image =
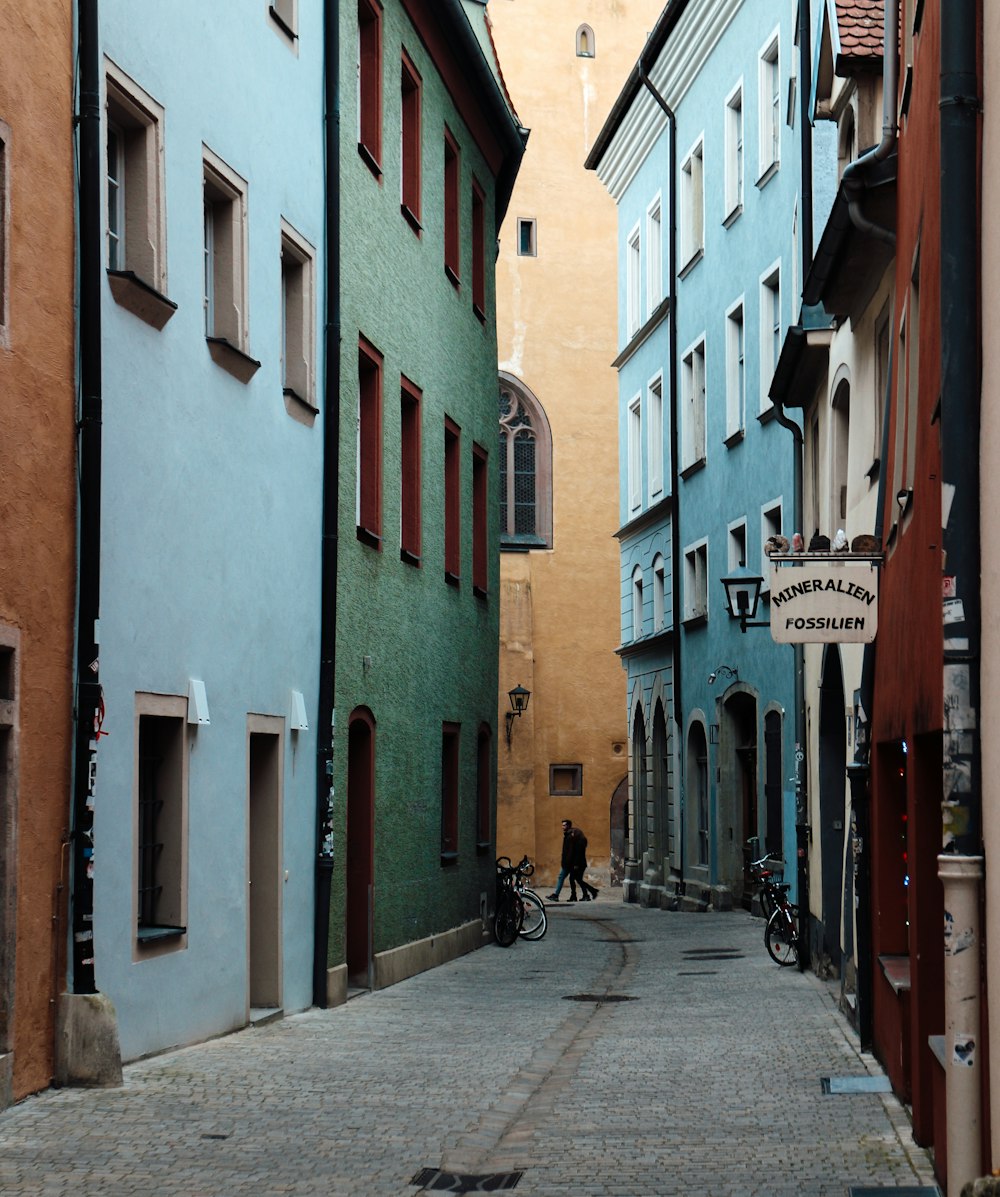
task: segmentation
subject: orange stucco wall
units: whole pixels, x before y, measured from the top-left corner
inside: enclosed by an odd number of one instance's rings
[[[54,1000],[63,980],[64,899],[60,895],[62,840],[67,823],[71,750],[71,671],[75,575],[74,376],[74,226],[72,118],[73,5],[67,0],[38,0],[29,7],[7,5],[0,13],[0,118],[5,128],[9,216],[5,333],[0,339],[0,629],[18,640],[13,767],[6,781],[7,809],[17,816],[5,836],[0,818],[0,848],[17,894],[0,921],[5,940],[5,988],[14,969],[13,1013],[0,1054],[13,1050],[13,1096],[19,1097],[48,1085],[52,1074]]]
[[[501,555],[500,711],[508,708],[506,693],[518,683],[532,691],[529,709],[512,727],[511,746],[499,742],[497,850],[516,859],[525,851],[536,861],[539,884],[551,881],[559,867],[562,818],[569,817],[587,832],[592,875],[606,876],[609,860],[609,817],[612,794],[627,772],[625,676],[614,650],[620,642],[619,546],[612,536],[618,525],[617,376],[610,364],[616,355],[616,214],[613,200],[583,163],[662,7],[661,0],[596,0],[583,11],[573,0],[494,0],[489,6],[500,63],[515,107],[531,134],[502,232],[497,274],[499,366],[523,382],[544,407],[551,427],[553,450],[553,549]],[[549,766],[583,764],[583,796],[550,797]],[[517,257],[517,218],[537,220],[537,257]],[[583,19],[594,29],[595,57],[577,57],[575,36]]]

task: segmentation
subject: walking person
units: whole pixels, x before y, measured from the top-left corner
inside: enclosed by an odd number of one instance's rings
[[[560,893],[564,883],[568,878],[570,882],[570,896],[569,901],[577,901],[576,881],[573,875],[574,853],[574,829],[570,819],[562,819],[563,841],[561,859],[561,869],[554,892],[547,896],[547,900],[558,902]]]
[[[599,890],[584,880],[584,872],[587,866],[586,854],[587,838],[581,829],[571,827],[571,837],[573,841],[572,856],[572,865],[570,875],[571,888],[576,884],[580,889],[582,900],[587,901],[596,899]]]

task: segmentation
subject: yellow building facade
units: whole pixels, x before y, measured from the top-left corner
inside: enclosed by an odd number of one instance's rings
[[[525,852],[536,864],[536,885],[551,884],[559,870],[564,817],[583,829],[588,837],[588,876],[599,885],[620,882],[627,784],[626,678],[615,650],[621,639],[621,590],[618,548],[619,496],[617,379],[611,364],[617,352],[617,234],[614,202],[583,162],[662,8],[662,0],[592,0],[585,6],[566,0],[490,0],[488,11],[504,79],[522,123],[532,130],[501,235],[497,274],[497,311],[500,382],[501,585],[500,710],[509,711],[508,691],[522,685],[531,695],[523,715],[508,718],[498,755],[497,851],[518,860]]]

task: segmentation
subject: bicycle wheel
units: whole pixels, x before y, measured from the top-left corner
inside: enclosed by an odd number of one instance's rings
[[[784,967],[795,965],[798,959],[797,925],[788,907],[777,907],[768,920],[765,935],[765,942],[769,954],[774,961]]]
[[[510,947],[516,942],[519,932],[519,904],[513,900],[513,895],[504,895],[498,904],[494,916],[494,935],[496,943],[503,947]]]
[[[545,935],[547,928],[547,916],[543,900],[531,890],[525,890],[521,895],[524,908],[524,914],[520,934],[523,938],[534,941],[540,939]]]

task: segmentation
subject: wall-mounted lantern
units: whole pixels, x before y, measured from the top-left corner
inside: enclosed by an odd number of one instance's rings
[[[506,713],[506,738],[508,746],[510,745],[512,725],[515,718],[520,717],[527,708],[530,698],[531,692],[519,684],[509,691],[508,695],[512,709]]]

